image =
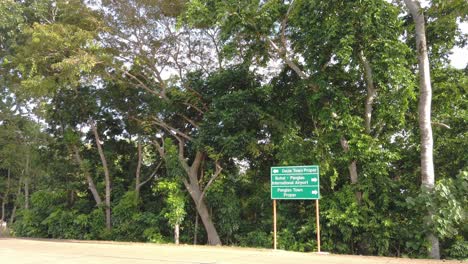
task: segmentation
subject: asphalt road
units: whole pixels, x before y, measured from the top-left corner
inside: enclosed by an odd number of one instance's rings
[[[52,264],[56,263],[65,264],[89,264],[93,263],[106,264],[122,263],[143,264],[153,263],[184,264],[219,264],[223,263],[242,264],[258,263],[263,264],[277,264],[281,263],[302,264],[318,263],[322,264],[397,264],[448,263],[463,263],[459,261],[442,261],[393,258],[338,255],[325,255],[314,253],[305,253],[241,248],[225,247],[158,245],[154,244],[75,241],[51,240],[39,240],[4,238],[0,238],[0,264],[10,263],[15,264]]]

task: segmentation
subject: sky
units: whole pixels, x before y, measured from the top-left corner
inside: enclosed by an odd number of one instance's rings
[[[450,57],[452,66],[460,69],[465,68],[468,63],[468,47],[460,48],[459,49],[458,47],[453,49],[453,53]],[[462,23],[459,25],[462,32],[466,34],[468,33],[468,23],[464,22],[466,23]]]

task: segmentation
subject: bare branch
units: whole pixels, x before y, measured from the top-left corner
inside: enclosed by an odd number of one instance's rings
[[[216,34],[217,34],[216,30],[212,33],[208,31],[210,30],[206,30],[205,32],[210,38],[213,43],[217,55],[218,65],[218,70],[219,70],[223,69],[222,62],[222,58],[221,51],[219,47],[219,41],[216,41]]]
[[[161,120],[156,117],[153,117],[153,122],[157,125],[161,127],[170,133],[174,133],[177,135],[179,135],[187,140],[192,141],[193,139],[193,138],[177,129],[171,126],[165,122]]]
[[[451,129],[452,128],[448,125],[440,122],[436,122],[434,121],[430,123],[433,125],[443,127],[447,129]]]
[[[272,47],[276,50],[281,57],[286,63],[289,67],[297,73],[299,77],[303,79],[307,79],[309,76],[299,68],[299,66],[290,59],[287,53],[286,48],[287,47],[281,47],[283,48],[278,47],[270,38],[267,38],[267,40]]]
[[[165,153],[164,149],[161,145],[157,140],[153,140],[149,142],[154,145],[162,158],[165,158]]]
[[[286,30],[286,26],[288,21],[289,15],[292,9],[294,2],[295,1],[291,1],[291,2],[283,20],[281,24],[281,31],[280,36],[282,47],[278,47],[274,42],[273,40],[267,37],[267,40],[269,43],[273,48],[275,50],[291,69],[292,69],[303,79],[308,79],[309,77],[305,72],[301,70],[297,64],[290,59],[287,48]]]
[[[99,136],[94,120],[90,119],[88,123],[91,127],[92,130],[95,137],[96,144],[103,167],[104,171],[105,181],[105,201],[106,227],[107,229],[111,229],[111,224],[112,226],[111,219],[111,182],[109,169],[108,164],[106,159],[101,145]]]
[[[188,122],[193,126],[196,128],[199,128],[199,125],[194,121],[183,114],[178,113],[178,115],[182,117],[182,118]]]
[[[161,161],[160,161],[154,170],[147,179],[139,184],[139,187],[143,186],[145,184],[153,178],[158,178],[157,176],[157,172],[161,166],[163,162]]]
[[[182,139],[178,138],[178,143],[179,151],[178,155],[179,161],[186,172],[190,177],[190,167],[188,164],[186,159],[185,158],[184,150],[185,146],[185,142]]]
[[[218,161],[216,161],[215,164],[216,167],[215,172],[210,179],[204,188],[200,196],[197,204],[201,204],[200,203],[204,197],[206,193],[206,192],[211,185],[221,173],[223,169],[220,165]]]
[[[283,20],[282,19],[281,28],[281,40],[285,54],[287,51],[287,44],[286,35],[285,30],[286,32],[286,27],[289,17],[291,11],[294,3],[294,0],[292,0],[289,5],[288,9]]]
[[[76,145],[72,145],[73,154],[76,162],[77,164],[85,175],[86,179],[88,183],[88,187],[92,194],[98,207],[102,204],[102,200],[99,194],[92,178],[89,172],[89,171],[84,168],[82,159],[79,152],[78,148]]]
[[[161,97],[163,97],[162,94],[151,89],[144,83],[138,78],[134,75],[128,72],[129,71],[124,71],[124,74],[128,76],[132,79],[138,82],[139,86],[143,88],[145,90],[154,95]]]

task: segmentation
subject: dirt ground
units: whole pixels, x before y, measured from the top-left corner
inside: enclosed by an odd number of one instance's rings
[[[396,258],[359,256],[290,252],[278,250],[256,249],[225,247],[160,245],[139,243],[128,243],[63,240],[43,240],[0,238],[0,263],[25,264],[39,263],[44,264],[78,264],[97,263],[101,264],[120,263],[145,264],[150,263],[189,264],[219,264],[224,263],[243,264],[252,263],[277,264],[281,263],[306,264],[314,263],[327,264],[417,264],[427,263],[431,264],[442,263],[462,263],[461,261],[433,260],[423,260]]]

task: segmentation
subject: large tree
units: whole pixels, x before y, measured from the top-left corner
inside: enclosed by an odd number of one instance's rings
[[[419,116],[419,125],[421,137],[421,172],[422,188],[426,189],[430,191],[434,188],[435,180],[433,156],[433,140],[431,120],[431,112],[432,92],[429,61],[428,50],[426,39],[426,34],[424,13],[423,13],[420,2],[417,0],[405,0],[405,3],[408,8],[415,23],[416,39],[416,46],[418,57],[419,83],[419,104],[418,108]],[[431,243],[431,257],[438,259],[440,258],[439,242],[437,237],[434,233],[429,233],[428,238]],[[432,213],[429,211],[429,217],[432,218]]]
[[[182,11],[182,2],[165,1],[150,3],[144,1],[120,2],[104,1],[103,11],[109,30],[103,37],[103,43],[116,54],[113,66],[115,73],[109,74],[108,78],[124,87],[137,88],[142,96],[152,96],[149,104],[140,106],[139,110],[126,116],[130,120],[137,121],[142,128],[152,125],[155,129],[152,136],[144,136],[148,142],[152,142],[162,158],[168,160],[163,142],[166,137],[172,138],[177,142],[179,163],[185,174],[183,180],[184,185],[191,196],[207,232],[208,244],[222,244],[205,200],[207,189],[220,174],[222,167],[215,155],[210,155],[207,148],[199,144],[197,138],[200,133],[200,127],[205,115],[210,111],[210,98],[201,91],[196,90],[193,86],[204,79],[212,72],[223,67],[220,57],[211,55],[211,51],[216,51],[217,40],[215,31],[203,30],[190,30],[182,26],[178,28],[175,17]],[[212,169],[211,176],[206,172],[209,162]]]

